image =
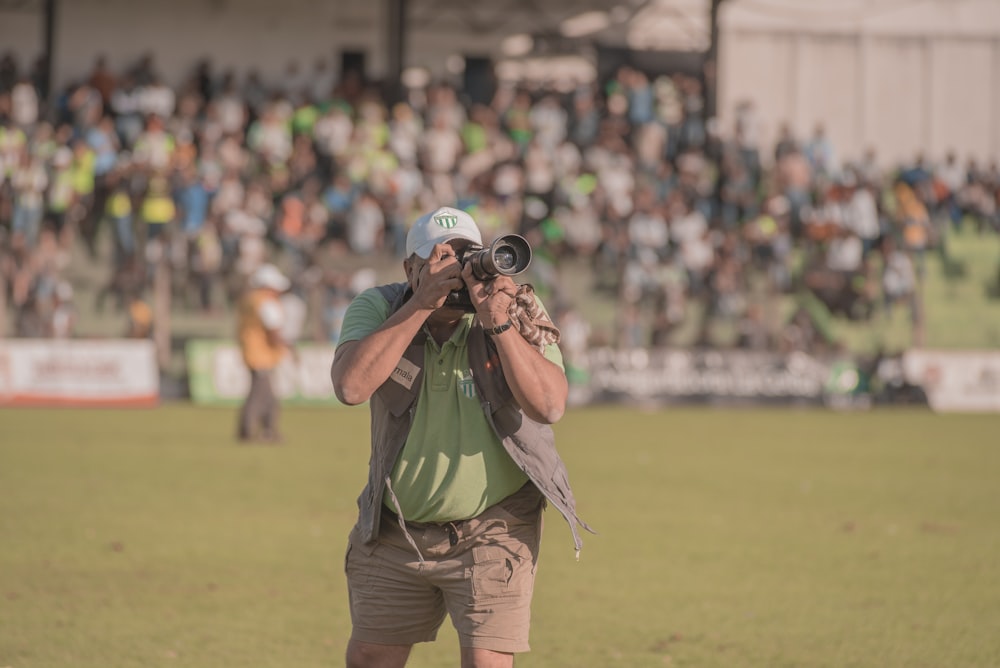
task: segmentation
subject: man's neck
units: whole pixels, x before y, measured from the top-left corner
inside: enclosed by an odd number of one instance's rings
[[[451,309],[445,310],[439,309],[425,321],[425,327],[430,336],[440,345],[449,340],[461,322],[464,312],[458,311]]]

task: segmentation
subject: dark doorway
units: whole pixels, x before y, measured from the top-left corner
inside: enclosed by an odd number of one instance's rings
[[[361,51],[342,50],[340,54],[340,66],[338,94],[353,104],[364,91],[367,85],[366,68],[366,53]]]
[[[360,51],[342,50],[340,56],[340,77],[342,81],[351,78],[358,78],[362,81],[366,81],[366,52]]]
[[[489,104],[492,100],[495,93],[496,83],[492,59],[485,57],[466,55],[465,60],[465,67],[463,77],[463,92],[469,104]]]

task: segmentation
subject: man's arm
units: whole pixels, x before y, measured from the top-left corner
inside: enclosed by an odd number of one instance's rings
[[[331,370],[331,378],[337,398],[345,404],[354,405],[366,402],[390,376],[412,340],[432,313],[442,305],[450,292],[461,287],[460,267],[450,247],[439,243],[428,260],[412,270],[416,272],[413,296],[374,331],[360,340],[344,342],[337,347]]]
[[[564,372],[560,367],[547,359],[512,326],[503,332],[492,336],[500,358],[506,381],[520,407],[530,419],[549,424],[557,422],[564,414],[568,395],[568,382]],[[509,309],[517,288],[509,276],[499,276],[489,283],[476,281],[469,266],[462,274],[469,288],[470,295],[484,328],[488,329],[502,325],[510,320]]]
[[[429,312],[417,308],[412,299],[393,314],[377,329],[363,339],[345,342],[337,346],[331,370],[331,377],[336,395],[340,401],[348,405],[364,403],[390,376],[412,340],[423,324]]]
[[[536,421],[549,424],[557,422],[564,414],[568,393],[568,382],[564,372],[560,367],[547,359],[513,327],[493,337],[504,371],[504,376],[516,400],[526,415]]]

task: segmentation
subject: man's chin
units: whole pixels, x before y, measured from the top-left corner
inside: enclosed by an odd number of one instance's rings
[[[432,317],[436,320],[441,322],[448,321],[454,321],[462,317],[467,313],[471,313],[472,311],[464,307],[445,304],[434,311]]]

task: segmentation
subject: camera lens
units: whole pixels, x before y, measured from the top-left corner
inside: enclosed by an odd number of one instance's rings
[[[508,272],[514,269],[517,265],[517,259],[514,250],[507,245],[496,250],[493,257],[496,266],[500,273]]]
[[[480,281],[492,280],[501,275],[513,276],[522,272],[529,266],[532,258],[532,251],[526,239],[516,234],[509,234],[498,238],[487,248],[477,245],[469,246],[460,250],[456,256],[463,267],[469,265],[473,274]],[[451,306],[463,308],[469,311],[474,310],[466,288],[449,293],[447,303]]]
[[[483,264],[485,271],[492,277],[499,275],[515,275],[524,271],[528,266],[531,260],[531,249],[526,239],[516,234],[508,234],[496,239],[488,249],[484,249],[485,258]]]

